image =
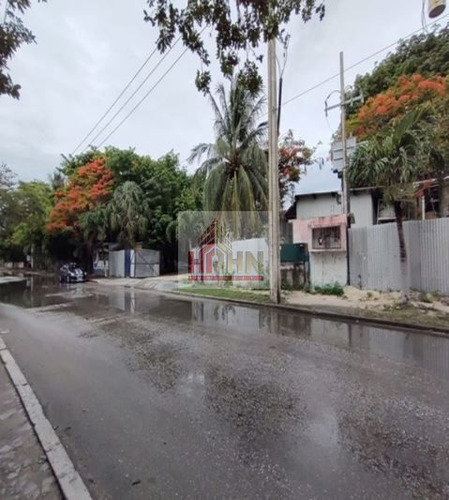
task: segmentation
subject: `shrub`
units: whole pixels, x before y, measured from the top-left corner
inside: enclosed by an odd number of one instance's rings
[[[314,287],[315,293],[323,295],[332,295],[342,297],[344,294],[344,289],[341,284],[337,283],[331,284],[329,284],[321,286],[316,286]]]

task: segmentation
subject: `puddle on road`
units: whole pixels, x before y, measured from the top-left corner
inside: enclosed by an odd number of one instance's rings
[[[60,284],[57,277],[47,276],[41,276],[22,274],[23,281],[0,284],[0,302],[11,304],[26,308],[32,308],[50,306],[65,303],[75,298],[82,298],[86,296],[84,289],[84,284],[75,284],[71,285],[65,284]]]
[[[69,311],[87,319],[104,318],[115,315],[119,312],[178,325],[200,325],[203,331],[212,333],[223,330],[230,335],[262,335],[268,342],[271,335],[295,338],[352,352],[358,352],[418,366],[434,374],[445,378],[449,376],[449,339],[425,334],[390,330],[359,324],[326,320],[312,316],[283,312],[261,307],[247,307],[198,299],[192,301],[165,297],[160,295],[121,288],[103,289],[87,284],[60,285],[55,278],[33,276],[22,282],[0,285],[0,301],[28,308],[39,307],[70,303]]]

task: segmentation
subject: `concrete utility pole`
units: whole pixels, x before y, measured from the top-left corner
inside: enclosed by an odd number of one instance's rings
[[[270,264],[270,293],[271,301],[276,304],[280,303],[281,297],[280,256],[280,231],[279,186],[278,145],[277,108],[276,55],[276,38],[268,41],[268,83],[269,127],[269,159],[268,172],[269,194],[269,242]]]
[[[346,126],[346,113],[345,106],[346,102],[345,89],[344,64],[344,53],[340,51],[340,90],[341,96],[340,100],[341,118],[342,149],[342,192],[343,212],[348,219],[350,212],[350,196],[348,188],[347,163],[347,149]],[[347,220],[348,224],[349,220]]]
[[[346,93],[344,71],[344,55],[342,51],[340,54],[340,91],[336,90],[329,95],[325,103],[325,112],[327,117],[329,111],[338,108],[340,109],[341,117],[341,132],[342,154],[341,163],[342,167],[341,171],[342,185],[342,213],[348,216],[350,213],[350,198],[348,178],[347,174],[348,160],[348,146],[346,132],[346,111],[345,106],[364,100],[363,95],[355,96],[351,95],[349,99],[346,100]],[[340,102],[335,105],[329,106],[328,101],[333,94],[338,92],[340,95]]]
[[[344,53],[340,51],[340,102],[336,105],[328,106],[327,101],[334,92],[326,100],[325,112],[327,116],[328,111],[340,107],[341,119],[342,163],[342,212],[346,217],[346,234],[347,248],[346,252],[347,256],[347,284],[350,284],[349,250],[349,237],[350,215],[351,211],[350,204],[350,192],[348,180],[348,174],[347,170],[348,162],[346,128],[346,105],[359,101],[363,101],[363,97],[362,95],[355,97],[352,96],[346,101],[345,75],[344,62]]]

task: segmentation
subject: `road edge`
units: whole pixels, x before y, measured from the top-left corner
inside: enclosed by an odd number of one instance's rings
[[[93,500],[81,477],[75,468],[64,447],[47,418],[45,416],[42,407],[35,394],[6,345],[0,336],[0,357],[20,399],[37,437],[43,449],[64,497],[66,500]]]
[[[288,304],[276,304],[269,302],[260,302],[231,298],[224,298],[178,291],[164,292],[173,295],[200,299],[204,299],[234,303],[246,306],[260,306],[283,310],[289,312],[295,312],[301,314],[305,314],[332,320],[336,320],[367,324],[379,327],[385,327],[405,331],[410,331],[445,337],[449,337],[449,329],[437,327],[431,327],[423,325],[405,323],[377,318],[372,318],[334,311],[329,311],[314,307],[304,306],[299,306]]]

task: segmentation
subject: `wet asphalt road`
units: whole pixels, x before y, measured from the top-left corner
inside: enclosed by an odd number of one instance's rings
[[[95,498],[293,498],[298,499],[345,498],[449,498],[449,339],[336,322],[260,308],[241,307],[213,301],[168,298],[156,293],[104,288],[92,284],[63,286],[35,282],[0,286],[0,332],[43,405],[46,414]]]

